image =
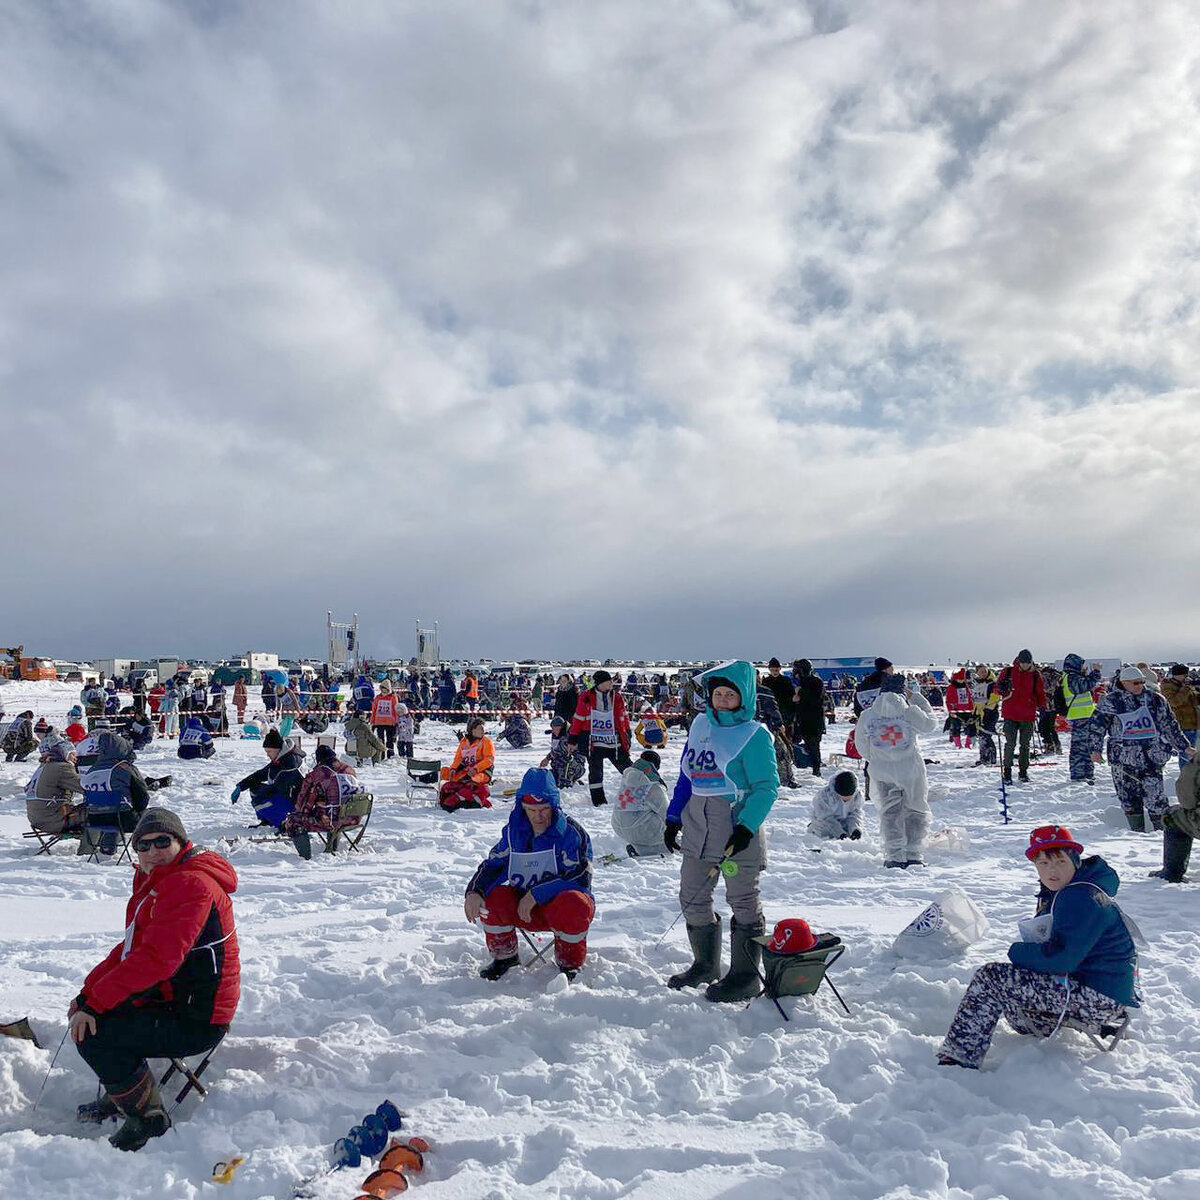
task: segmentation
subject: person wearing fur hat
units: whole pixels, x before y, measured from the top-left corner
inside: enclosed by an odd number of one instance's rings
[[[1101,762],[1101,743],[1107,734],[1107,750],[1114,787],[1130,828],[1137,832],[1145,832],[1147,817],[1153,829],[1160,830],[1168,804],[1163,782],[1163,768],[1175,752],[1187,760],[1195,756],[1195,750],[1182,732],[1166,699],[1148,688],[1143,672],[1134,666],[1125,666],[1119,673],[1117,687],[1106,693],[1097,705],[1091,724],[1093,762]]]
[[[243,791],[250,791],[252,805],[261,824],[281,828],[287,816],[294,810],[295,801],[303,782],[302,763],[305,755],[293,738],[283,738],[277,729],[271,728],[263,738],[263,749],[269,761],[264,767],[239,781],[232,790],[231,802],[237,804]]]
[[[98,1077],[102,1090],[99,1100],[79,1107],[78,1120],[98,1124],[124,1115],[124,1124],[109,1140],[120,1150],[135,1151],[167,1131],[171,1123],[147,1058],[187,1057],[208,1051],[222,1039],[234,1016],[240,996],[239,950],[231,899],[238,882],[233,866],[219,854],[194,847],[174,811],[148,807],[133,830],[132,843],[137,859],[123,940],[89,973],[68,1011],[70,1035],[83,1059]]]
[[[525,772],[504,831],[467,884],[463,910],[469,923],[481,922],[492,961],[480,971],[480,977],[493,982],[519,964],[517,929],[553,932],[557,967],[572,980],[585,963],[588,929],[596,911],[591,889],[592,844],[585,828],[562,812],[559,793],[548,770],[532,767]]]
[[[811,819],[807,829],[809,834],[820,838],[858,840],[862,837],[863,820],[863,805],[855,774],[849,771],[841,771],[814,796]]]
[[[706,699],[705,710],[694,717],[682,755],[680,773],[666,817],[664,843],[669,850],[683,849],[679,894],[693,956],[692,966],[668,979],[668,986],[677,989],[717,980],[706,987],[706,998],[717,1003],[747,999],[760,994],[761,946],[754,939],[765,931],[758,879],[766,864],[766,839],[761,827],[778,796],[779,782],[774,742],[768,729],[754,720],[756,678],[753,664],[738,659],[715,667],[697,677]],[[717,878],[724,875],[726,897],[732,910],[730,970],[721,978],[721,924],[712,904]]]
[[[1064,826],[1048,825],[1032,830],[1025,855],[1037,870],[1039,885],[1035,918],[1019,922],[1021,940],[1010,945],[1007,963],[989,962],[975,972],[937,1055],[939,1065],[979,1068],[1001,1016],[1020,1034],[1049,1037],[1068,1019],[1097,1032],[1124,1023],[1127,1008],[1139,1007],[1136,948],[1127,922],[1113,899],[1121,883],[1115,871],[1098,855],[1082,858],[1083,848]]]
[[[876,786],[880,818],[880,831],[887,868],[901,868],[924,864],[923,853],[930,815],[927,799],[927,781],[924,761],[917,736],[936,732],[940,726],[919,689],[906,690],[904,676],[892,673],[883,680],[877,697],[859,718],[855,728],[855,746],[869,767]]]
[[[665,819],[669,804],[666,786],[659,772],[661,758],[655,750],[645,750],[623,774],[616,802],[612,809],[611,820],[613,831],[625,845],[629,857],[661,857],[667,852],[664,843]]]
[[[631,730],[624,699],[608,671],[601,669],[594,673],[592,686],[580,696],[570,727],[570,738],[587,757],[590,793],[593,805],[600,806],[607,803],[603,779],[605,761],[612,761],[621,773],[630,766]]]

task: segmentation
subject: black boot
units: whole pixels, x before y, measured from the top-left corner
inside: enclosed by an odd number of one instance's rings
[[[671,976],[668,981],[668,987],[675,989],[690,987],[716,980],[721,976],[721,944],[722,938],[721,921],[719,915],[714,923],[701,926],[687,925],[687,931],[694,959],[693,965],[683,972]]]
[[[151,1138],[161,1136],[170,1128],[171,1122],[162,1102],[157,1083],[148,1066],[144,1065],[140,1072],[124,1087],[109,1091],[114,1103],[126,1116],[125,1124],[108,1139],[115,1148],[125,1151],[139,1151]]]
[[[1186,878],[1185,873],[1189,862],[1193,839],[1175,827],[1172,821],[1168,820],[1164,825],[1163,860],[1163,869],[1151,873],[1151,877],[1160,878],[1167,882],[1175,883],[1184,882]]]
[[[311,838],[309,832],[304,829],[295,833],[291,839],[300,857],[307,861],[312,859],[312,853]]]
[[[735,919],[731,919],[731,959],[729,972],[719,982],[711,984],[706,990],[706,999],[716,1002],[732,1002],[750,999],[759,995],[762,989],[759,967],[761,960],[761,945],[752,939],[765,933],[765,926],[762,920],[750,925],[742,925]]]
[[[494,981],[499,979],[512,969],[520,965],[518,956],[515,955],[511,957],[495,959],[479,971],[480,978],[490,981]]]
[[[1126,818],[1131,830],[1135,832],[1146,832],[1145,814],[1143,810],[1137,812],[1126,812]]]

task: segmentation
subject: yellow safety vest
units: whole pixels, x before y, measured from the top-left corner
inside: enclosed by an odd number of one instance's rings
[[[1068,687],[1066,674],[1064,673],[1061,680],[1061,689],[1068,706],[1067,719],[1072,721],[1090,718],[1094,713],[1096,705],[1091,691],[1086,689],[1079,693],[1073,693]]]

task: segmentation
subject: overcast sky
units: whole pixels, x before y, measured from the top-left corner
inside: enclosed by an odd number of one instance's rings
[[[1200,22],[1194,2],[795,0],[190,0],[0,1],[0,390],[6,542],[0,637],[52,656],[322,652],[325,612],[357,613],[368,653],[413,654],[413,618],[439,619],[447,655],[692,657],[886,654],[900,662],[1014,655],[1200,656],[1196,451],[1200,442]]]

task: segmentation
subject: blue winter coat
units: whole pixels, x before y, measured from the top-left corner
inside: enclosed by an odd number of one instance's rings
[[[510,882],[533,895],[536,904],[543,906],[565,890],[577,890],[591,895],[591,861],[593,854],[589,834],[580,824],[562,812],[558,790],[549,771],[541,768],[530,768],[526,772],[502,836],[479,866],[466,887],[466,892],[484,896],[498,884]],[[518,883],[511,873],[511,855],[553,851],[553,873],[540,873],[531,887],[524,882]],[[521,801],[521,795],[536,795],[548,801],[554,809],[554,818],[544,833],[535,836]]]
[[[1053,919],[1049,941],[1012,943],[1007,954],[1014,964],[1053,975],[1066,975],[1124,1005],[1138,1008],[1141,999],[1137,989],[1137,959],[1133,940],[1112,898],[1116,895],[1120,882],[1116,873],[1099,855],[1083,859],[1071,883],[1056,893],[1039,888],[1037,915],[1052,911]]]
[[[355,710],[364,713],[370,712],[375,696],[375,688],[365,674],[359,676],[353,688],[353,698]]]

